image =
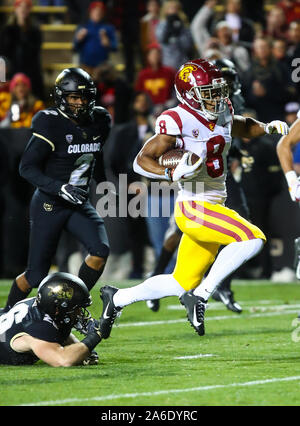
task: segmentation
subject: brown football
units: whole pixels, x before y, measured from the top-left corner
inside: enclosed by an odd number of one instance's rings
[[[158,161],[160,165],[164,166],[164,167],[172,169],[176,167],[182,158],[185,153],[189,153],[188,160],[188,165],[194,165],[199,158],[199,156],[198,155],[190,151],[177,148],[179,149],[173,149],[168,151],[159,157]]]

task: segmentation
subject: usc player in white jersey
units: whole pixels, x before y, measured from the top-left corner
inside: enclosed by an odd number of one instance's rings
[[[175,78],[175,89],[179,102],[178,106],[164,112],[157,118],[155,134],[143,147],[136,158],[133,169],[141,175],[154,179],[161,179],[179,182],[180,189],[175,208],[175,217],[177,225],[183,233],[178,250],[177,261],[173,273],[155,276],[134,287],[123,289],[107,286],[102,287],[100,291],[103,302],[103,311],[100,321],[101,334],[103,338],[109,337],[113,323],[118,313],[123,307],[136,301],[158,299],[168,296],[179,296],[181,303],[186,307],[188,320],[199,335],[205,334],[204,315],[208,298],[223,280],[245,262],[254,256],[261,250],[266,239],[262,231],[232,210],[224,206],[226,195],[226,157],[231,141],[231,136],[253,138],[269,133],[288,134],[288,124],[277,120],[265,124],[248,117],[234,116],[228,96],[228,87],[219,69],[204,59],[195,59],[184,64],[178,71]],[[161,155],[176,147],[180,147],[193,152],[199,156],[199,160],[193,165],[189,165],[187,154],[184,154],[176,169],[166,169],[157,162]],[[204,279],[204,274],[212,263],[212,267]],[[225,247],[217,254],[221,245]]]

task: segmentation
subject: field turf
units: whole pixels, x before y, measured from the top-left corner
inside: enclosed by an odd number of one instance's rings
[[[136,303],[124,309],[118,325],[114,327],[110,338],[101,342],[96,349],[100,357],[99,366],[60,368],[52,368],[40,361],[34,366],[17,367],[0,365],[0,405],[71,406],[85,405],[106,406],[178,406],[299,405],[300,365],[300,323],[296,319],[300,309],[300,283],[283,284],[264,281],[234,281],[233,286],[236,298],[245,309],[241,315],[228,311],[223,304],[211,301],[206,314],[206,335],[200,338],[190,326],[186,319],[185,312],[175,297],[162,299],[160,312],[154,313],[147,308],[144,302]],[[90,309],[94,317],[98,318],[102,309],[98,285],[92,291],[93,304]],[[11,282],[2,280],[0,284],[0,307],[4,304]],[[137,284],[133,281],[112,283],[119,287]]]

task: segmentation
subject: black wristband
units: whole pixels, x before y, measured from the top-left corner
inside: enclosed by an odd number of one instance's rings
[[[89,334],[80,342],[83,343],[88,347],[88,348],[90,352],[94,349],[101,340],[101,339],[100,335],[95,332]]]

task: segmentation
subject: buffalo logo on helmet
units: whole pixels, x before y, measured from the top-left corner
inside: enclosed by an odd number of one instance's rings
[[[197,67],[194,65],[190,64],[185,66],[184,66],[180,72],[179,73],[179,78],[185,82],[189,82],[190,78],[190,75],[192,72],[197,70]]]
[[[61,299],[72,299],[74,291],[73,288],[72,288],[65,283],[61,284],[59,284],[55,287],[54,288],[50,288],[49,295],[49,296],[54,295],[58,298]]]

